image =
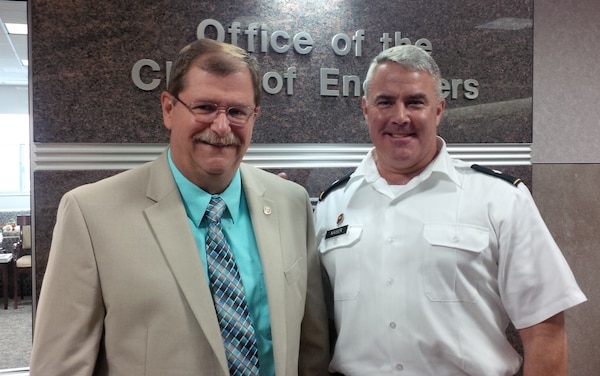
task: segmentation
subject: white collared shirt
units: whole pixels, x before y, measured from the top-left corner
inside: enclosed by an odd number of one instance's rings
[[[389,186],[377,171],[371,151],[358,167],[346,185],[330,193],[317,207],[315,212],[317,236],[321,261],[327,272],[334,291],[334,311],[338,337],[330,368],[347,376],[386,375],[512,375],[519,370],[521,359],[506,339],[505,330],[511,320],[517,329],[533,325],[586,300],[565,260],[546,227],[527,188],[522,183],[516,187],[505,181],[473,170],[469,164],[451,158],[441,138],[441,149],[435,160],[419,175],[403,186]]]

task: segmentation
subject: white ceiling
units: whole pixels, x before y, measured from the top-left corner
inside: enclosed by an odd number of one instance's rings
[[[7,23],[18,23],[27,24],[27,1],[14,1],[0,0],[0,114],[5,113],[28,113],[28,67],[21,63],[22,58],[28,60],[28,36],[9,34],[5,25]]]

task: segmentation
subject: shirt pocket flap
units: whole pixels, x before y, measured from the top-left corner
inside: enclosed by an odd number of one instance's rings
[[[424,237],[431,245],[459,249],[478,253],[485,249],[489,244],[489,229],[477,226],[460,224],[426,224],[424,227]]]
[[[359,241],[363,230],[362,226],[358,226],[354,225],[352,226],[348,225],[345,229],[342,227],[330,230],[329,232],[335,233],[335,235],[328,238],[326,237],[323,241],[323,246],[319,248],[321,253],[326,253],[333,250],[341,248],[346,248],[350,247]]]

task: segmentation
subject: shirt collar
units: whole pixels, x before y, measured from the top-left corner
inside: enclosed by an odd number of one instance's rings
[[[168,162],[175,181],[180,193],[188,218],[197,226],[199,226],[204,216],[212,195],[197,186],[187,179],[178,169],[173,162],[170,147],[168,153]],[[224,217],[226,217],[228,212],[234,224],[239,216],[242,190],[241,181],[241,175],[238,169],[226,190],[219,195],[224,201],[227,207]]]
[[[456,170],[453,159],[449,154],[444,140],[438,136],[437,141],[438,154],[426,168],[417,176],[412,179],[408,184],[415,185],[426,180],[433,175],[442,174],[446,176],[457,185],[460,186],[460,179]],[[354,180],[364,179],[365,182],[371,184],[380,180],[385,181],[378,172],[373,156],[375,148],[371,149],[352,175],[348,183],[348,187]]]
[[[458,186],[461,186],[461,180],[455,167],[454,159],[449,155],[445,141],[441,137],[437,136],[438,153],[434,159],[417,178],[419,178],[419,182],[428,179],[430,176],[440,174],[444,175]]]

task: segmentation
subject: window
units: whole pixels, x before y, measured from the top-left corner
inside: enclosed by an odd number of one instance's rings
[[[0,114],[0,173],[2,177],[0,180],[0,210],[30,210],[30,165],[29,142],[29,116],[26,114]]]

